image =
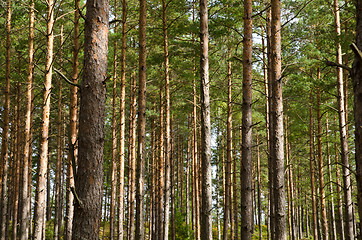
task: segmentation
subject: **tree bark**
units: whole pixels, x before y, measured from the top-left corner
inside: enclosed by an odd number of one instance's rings
[[[358,210],[359,216],[362,216],[362,126],[362,66],[361,68],[362,59],[357,56],[355,56],[353,64],[352,73],[353,84],[354,96],[354,107],[355,129],[355,148],[356,174],[357,172],[356,179],[358,192],[357,196],[358,206]],[[362,0],[356,0],[356,11],[357,15],[356,20],[356,45],[358,49],[362,49]],[[362,229],[362,224],[360,220],[360,229]]]
[[[34,47],[34,25],[35,19],[34,6],[35,8],[34,0],[30,1],[29,14],[29,24],[28,47],[28,58],[27,77],[26,100],[25,126],[24,133],[24,139],[25,143],[24,148],[22,175],[22,198],[21,200],[22,204],[20,220],[20,240],[27,240],[29,237],[30,215],[30,195],[28,190],[28,186],[30,181],[29,174],[31,174],[31,171],[29,171],[29,163],[30,151],[32,143],[31,132],[31,125],[32,119],[31,115],[32,111],[33,87]]]
[[[167,15],[166,13],[167,9],[166,0],[162,0],[162,5],[163,27],[164,46],[165,80],[165,157],[164,155],[165,163],[165,180],[164,187],[165,185],[164,198],[164,219],[163,226],[164,230],[163,235],[163,239],[166,240],[168,239],[169,231],[170,213],[169,215],[170,209],[170,172],[171,150],[171,145],[170,114],[170,91],[169,60],[168,44],[167,21]]]
[[[244,3],[244,30],[243,53],[243,88],[242,123],[242,157],[240,173],[241,179],[241,220],[242,218],[241,227],[241,239],[244,240],[251,239],[253,231],[253,206],[252,195],[253,191],[252,182],[252,113],[252,0],[246,0]]]
[[[105,94],[106,93],[105,82],[107,75],[108,28],[109,18],[109,4],[108,0],[91,0],[86,3],[87,10],[85,28],[84,59],[84,63],[83,78],[81,86],[81,93],[79,123],[79,150],[78,167],[76,172],[75,189],[77,201],[75,203],[72,239],[98,239],[101,216],[103,181],[103,164],[104,130]]]
[[[48,150],[49,126],[50,106],[52,79],[53,49],[54,39],[53,31],[54,27],[54,0],[48,0],[47,5],[48,10],[47,15],[47,50],[45,70],[44,95],[43,100],[42,121],[42,125],[41,129],[42,133],[40,143],[40,156],[38,168],[37,188],[36,193],[36,206],[34,220],[34,231],[33,236],[34,240],[39,240],[46,237],[41,235],[43,235],[45,224],[46,194],[47,173],[48,161]]]
[[[135,240],[143,240],[144,236],[144,218],[143,214],[144,196],[144,187],[145,145],[146,112],[146,21],[147,17],[146,6],[146,0],[140,0],[139,28],[139,82],[138,105],[138,143],[137,154],[136,193],[136,225]]]
[[[272,66],[271,64],[272,88],[273,93],[272,100],[272,115],[273,125],[272,129],[273,133],[272,135],[273,139],[272,144],[272,160],[274,163],[273,176],[274,174],[274,210],[275,214],[274,218],[275,230],[274,239],[283,240],[287,239],[286,217],[285,210],[285,194],[284,171],[284,148],[283,125],[282,77],[281,68],[281,0],[272,0],[271,3],[271,58]]]
[[[111,185],[111,193],[110,216],[110,240],[115,240],[115,216],[116,204],[117,170],[117,115],[116,111],[117,89],[117,64],[118,38],[114,38],[114,43],[113,68],[113,76],[112,109],[112,154]],[[117,4],[117,0],[114,0],[114,11],[115,19],[118,20]],[[114,28],[114,34],[117,34],[117,23]]]
[[[119,162],[119,178],[118,213],[118,240],[123,240],[123,236],[124,236],[123,232],[124,212],[124,184],[125,186],[124,177],[124,173],[125,151],[125,101],[126,95],[125,91],[126,79],[126,60],[127,38],[127,0],[122,0],[122,27],[121,60],[121,77],[120,110],[120,140],[119,145],[120,143]]]
[[[310,121],[309,125],[310,143],[310,174],[311,188],[312,208],[312,219],[313,217],[312,226],[312,234],[315,240],[316,239],[318,238],[317,225],[317,217],[316,196],[315,189],[314,159],[314,130],[313,109],[313,94],[311,89],[310,96]]]
[[[62,129],[63,127],[63,119],[62,114],[63,116],[62,89],[62,79],[58,77],[58,89],[57,124],[57,137],[56,158],[55,181],[55,189],[54,193],[55,197],[55,207],[54,228],[54,232],[53,239],[56,240],[61,239],[61,225],[62,223],[61,218],[62,208],[61,203],[62,199],[61,192],[62,180],[61,182],[62,168],[62,161],[63,157],[62,155],[63,133]],[[63,48],[63,26],[62,24],[60,35],[60,63],[62,66]]]
[[[321,88],[317,87],[317,116],[318,128],[317,126],[318,132],[317,138],[318,150],[318,159],[319,181],[319,187],[320,187],[319,191],[321,210],[322,230],[322,234],[323,240],[328,240],[328,228],[327,215],[325,199],[324,178],[324,173],[323,169],[324,165],[323,163],[322,148],[322,133],[321,112],[320,108],[321,104],[321,96],[320,89]],[[320,69],[318,69],[318,79],[320,79]]]
[[[200,83],[201,95],[201,158],[202,180],[202,197],[201,220],[201,240],[212,240],[212,197],[211,174],[211,134],[210,111],[209,82],[209,72],[208,49],[208,15],[207,0],[200,0],[200,40],[201,46],[200,69],[200,73],[201,79]]]

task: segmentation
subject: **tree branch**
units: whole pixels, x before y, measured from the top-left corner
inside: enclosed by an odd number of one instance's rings
[[[352,69],[349,67],[343,64],[336,63],[328,60],[326,60],[323,62],[327,65],[325,66],[329,66],[333,67],[333,66],[342,68],[350,72],[351,72]]]
[[[80,88],[80,85],[72,82],[63,74],[58,70],[55,68],[53,68],[55,72],[59,74],[67,83],[73,86],[75,86],[79,88]]]
[[[350,47],[358,58],[359,58],[360,61],[362,61],[362,53],[356,45],[357,44],[354,43],[350,44]]]

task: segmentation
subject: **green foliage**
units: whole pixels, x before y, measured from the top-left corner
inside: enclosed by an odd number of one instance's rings
[[[179,240],[192,240],[193,238],[193,231],[191,227],[191,225],[187,225],[185,219],[186,217],[187,216],[179,211],[176,211],[175,216],[176,239]]]

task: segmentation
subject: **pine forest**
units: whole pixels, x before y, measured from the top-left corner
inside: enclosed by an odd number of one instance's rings
[[[362,239],[362,0],[74,0],[0,0],[0,158],[0,240],[100,240],[258,240],[351,240]]]

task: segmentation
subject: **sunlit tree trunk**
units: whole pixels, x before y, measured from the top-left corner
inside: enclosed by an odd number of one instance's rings
[[[354,239],[353,224],[353,210],[352,195],[350,173],[349,167],[348,150],[347,134],[346,121],[346,114],[344,93],[343,72],[342,68],[337,68],[337,82],[338,98],[337,96],[338,103],[339,125],[340,136],[341,146],[341,159],[343,174],[343,180],[345,208],[345,236],[347,240]],[[336,29],[335,28],[338,38],[341,34],[340,20],[339,13],[339,5],[338,0],[334,0],[334,9]],[[336,57],[336,61],[338,64],[342,64],[342,49],[341,44],[338,39],[336,43],[337,50]]]
[[[134,240],[135,223],[134,219],[135,219],[135,208],[136,174],[136,106],[136,77],[134,72],[131,77],[130,98],[130,119],[129,130],[130,134],[129,141],[129,175],[128,180],[129,178],[128,195],[128,234],[127,236],[129,240]]]
[[[208,36],[208,15],[207,0],[200,0],[200,40],[201,46],[200,69],[200,73],[201,79],[200,83],[201,95],[201,151],[202,187],[201,222],[200,231],[201,229],[201,240],[212,240],[212,197],[211,174],[211,129],[210,116],[209,77],[208,45],[209,41]]]
[[[117,115],[116,111],[117,111],[116,107],[117,93],[117,69],[118,63],[117,65],[118,38],[115,38],[114,40],[113,71],[113,77],[112,108],[112,162],[111,167],[112,165],[111,174],[111,191],[110,214],[110,239],[113,240],[115,239],[115,218],[116,204],[117,170]],[[117,0],[114,0],[114,11],[115,19],[118,20],[117,4]],[[114,28],[114,34],[117,34],[117,28],[118,30],[117,23]]]
[[[41,128],[40,151],[40,156],[38,168],[37,188],[36,193],[36,206],[34,220],[34,230],[33,236],[34,240],[39,240],[44,238],[43,234],[45,225],[46,194],[47,173],[48,161],[48,148],[49,144],[48,140],[49,136],[49,125],[50,107],[52,79],[53,50],[54,34],[53,36],[54,24],[54,0],[48,0],[47,3],[48,12],[47,13],[47,50],[45,70],[44,94],[43,99],[42,124]]]
[[[31,171],[29,171],[29,161],[31,145],[32,145],[31,132],[32,111],[33,87],[34,49],[34,24],[35,20],[34,5],[35,7],[34,0],[31,0],[29,8],[29,24],[28,47],[28,58],[27,77],[26,100],[25,120],[24,139],[24,149],[22,169],[22,207],[20,211],[21,216],[20,225],[20,240],[27,240],[29,237],[30,215],[30,197],[29,190],[28,186],[30,181],[29,174],[31,174]]]
[[[121,60],[121,78],[120,101],[120,138],[119,142],[120,146],[119,159],[119,176],[118,207],[118,240],[123,240],[124,236],[123,224],[124,220],[124,188],[125,184],[124,179],[124,174],[125,152],[125,102],[126,94],[125,90],[126,82],[126,61],[127,39],[127,0],[122,0],[122,25]]]

